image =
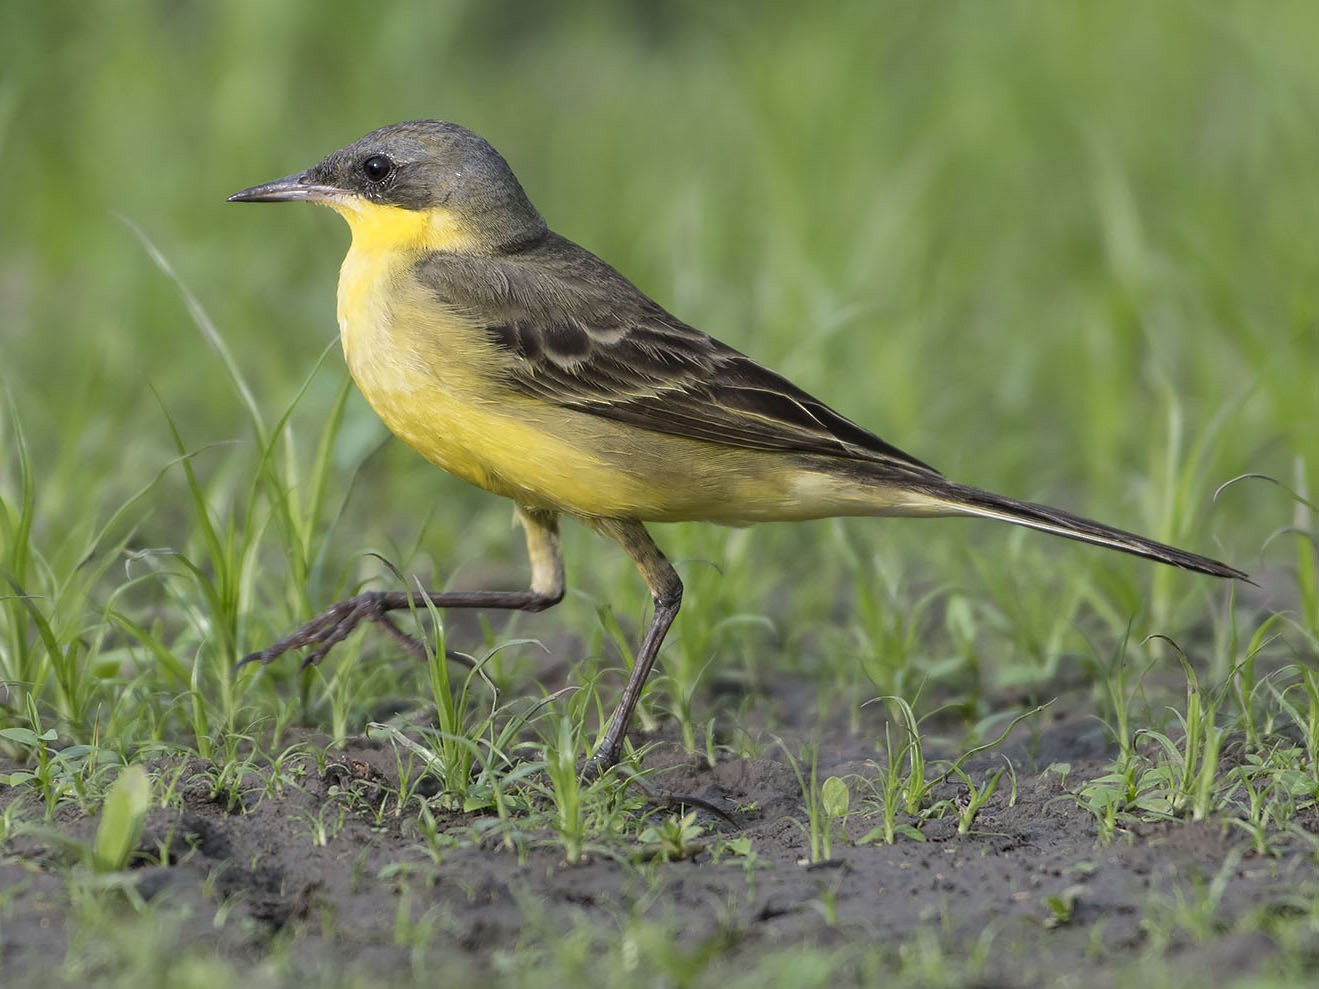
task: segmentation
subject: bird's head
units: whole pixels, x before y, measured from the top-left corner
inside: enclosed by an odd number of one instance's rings
[[[334,152],[305,171],[243,190],[229,197],[229,202],[268,202],[309,201],[331,206],[349,222],[355,241],[388,241],[390,246],[418,246],[430,249],[480,253],[508,250],[543,236],[546,226],[503,157],[482,137],[456,124],[437,121],[414,121],[383,127]]]

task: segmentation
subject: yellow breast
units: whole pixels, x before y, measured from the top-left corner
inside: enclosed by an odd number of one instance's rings
[[[352,234],[352,244],[341,268],[338,296],[338,320],[346,354],[354,346],[354,333],[368,343],[389,319],[392,290],[419,256],[429,251],[460,250],[472,246],[473,240],[453,214],[443,208],[421,211],[371,203],[355,197],[330,203],[348,221]]]
[[[486,335],[478,318],[449,310],[415,279],[415,263],[428,251],[461,249],[471,245],[458,224],[442,210],[422,212],[358,203],[340,209],[352,228],[353,242],[341,269],[338,297],[338,319],[346,362],[360,390],[391,431],[436,465],[471,483],[530,505],[589,513],[597,496],[590,477],[610,470],[599,458],[564,437],[546,406],[509,393],[501,383],[500,368],[508,358]]]
[[[441,450],[422,448],[427,425],[444,419],[449,389],[441,378],[461,371],[462,353],[443,355],[454,343],[443,309],[438,306],[422,314],[415,312],[420,301],[410,279],[411,268],[423,253],[463,241],[453,219],[441,211],[414,211],[352,199],[331,204],[349,222],[353,241],[340,270],[337,317],[346,364],[365,397],[389,428],[422,454],[472,481],[477,479],[454,458]]]
[[[529,506],[589,517],[628,517],[659,521],[703,519],[737,524],[765,519],[833,514],[795,488],[796,474],[764,451],[726,447],[634,427],[511,390],[504,382],[509,362],[518,359],[491,340],[479,315],[450,310],[417,278],[416,263],[430,251],[468,249],[472,245],[454,219],[442,210],[419,212],[358,202],[336,206],[352,227],[353,243],[342,265],[338,297],[338,318],[347,366],[367,401],[392,431],[429,461],[466,481]]]

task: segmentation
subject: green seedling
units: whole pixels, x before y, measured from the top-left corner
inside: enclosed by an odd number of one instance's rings
[[[1075,884],[1064,889],[1061,893],[1044,895],[1042,902],[1048,913],[1043,922],[1045,928],[1050,929],[1070,924],[1074,918],[1076,906],[1085,888],[1082,884]]]
[[[672,814],[663,818],[660,823],[647,826],[638,837],[639,842],[663,862],[687,860],[704,851],[707,845],[699,840],[705,829],[696,823],[696,811],[684,815]]]
[[[578,749],[573,723],[566,717],[560,716],[554,741],[546,746],[545,759],[546,772],[550,780],[555,813],[555,827],[568,865],[578,865],[584,858],[587,832],[584,804],[584,786],[580,779],[578,767]]]
[[[0,776],[0,785],[30,787],[40,795],[47,821],[52,819],[58,807],[71,799],[86,813],[94,805],[95,781],[109,767],[115,756],[92,745],[78,745],[56,746],[59,736],[54,728],[43,728],[34,704],[29,696],[29,720],[34,727],[14,727],[0,729],[0,739],[25,754],[25,762],[29,768],[17,769]]]
[[[1010,767],[1010,763],[1006,766],[986,775],[983,785],[977,786],[971,776],[959,767],[950,771],[966,786],[967,794],[965,799],[957,801],[958,833],[964,835],[970,832],[975,820],[983,806],[996,791],[1005,772]]]
[[[771,868],[771,865],[756,854],[751,837],[744,835],[717,842],[712,850],[713,861],[717,864],[729,859],[740,865],[749,878],[752,878],[757,870]]]
[[[92,850],[92,866],[98,872],[115,872],[123,870],[128,864],[142,835],[151,798],[151,786],[146,771],[139,765],[129,765],[121,771],[106,794]]]
[[[803,770],[801,764],[780,739],[779,745],[795,775],[802,793],[807,821],[802,830],[808,835],[809,863],[816,864],[832,860],[832,844],[835,831],[841,828],[849,809],[850,795],[846,784],[840,777],[830,776],[821,784],[817,784],[818,762],[818,744],[811,744],[807,749],[809,761],[809,780]]]
[[[897,815],[904,805],[904,799],[909,783],[909,777],[904,771],[904,762],[909,756],[910,737],[906,739],[904,745],[894,746],[891,734],[891,723],[885,723],[885,761],[882,766],[873,762],[868,764],[879,772],[870,781],[877,796],[882,823],[865,834],[857,843],[863,845],[878,841],[892,845],[900,834],[915,841],[923,841],[924,837],[916,826],[908,823],[899,823]]]

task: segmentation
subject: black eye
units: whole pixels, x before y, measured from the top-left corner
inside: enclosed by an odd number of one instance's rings
[[[392,172],[394,165],[390,159],[384,155],[376,154],[365,159],[361,165],[362,171],[368,180],[375,182],[380,182]]]

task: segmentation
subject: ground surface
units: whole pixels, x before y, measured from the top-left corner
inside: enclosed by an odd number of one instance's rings
[[[398,760],[391,747],[362,737],[327,755],[313,736],[280,769],[286,783],[273,792],[254,777],[232,803],[214,796],[215,767],[200,759],[153,764],[157,777],[176,779],[177,806],[152,809],[140,850],[160,862],[131,872],[140,910],[167,918],[189,954],[216,955],[241,972],[278,951],[286,972],[405,981],[437,972],[528,981],[571,965],[566,944],[586,951],[623,950],[623,970],[655,955],[646,938],[666,938],[656,984],[713,983],[752,973],[782,948],[826,948],[836,977],[863,980],[874,967],[929,968],[928,978],[978,984],[1116,984],[1140,964],[1154,961],[1192,982],[1244,975],[1267,967],[1277,946],[1249,916],[1286,915],[1318,889],[1314,856],[1303,841],[1281,841],[1267,858],[1252,854],[1245,836],[1215,821],[1132,824],[1099,844],[1095,817],[1073,795],[1082,782],[1105,773],[1113,757],[1099,723],[1081,711],[1061,712],[1054,706],[999,749],[966,765],[973,779],[1008,755],[1017,772],[1015,802],[1006,784],[988,800],[968,833],[959,835],[953,814],[923,823],[921,840],[858,844],[877,822],[860,779],[876,779],[876,745],[864,736],[826,738],[819,746],[818,775],[848,779],[853,809],[827,861],[809,865],[807,814],[798,777],[780,754],[721,759],[713,769],[684,761],[672,741],[655,746],[647,765],[668,767],[650,785],[702,797],[732,811],[737,828],[703,814],[687,860],[662,862],[651,845],[612,842],[570,866],[551,830],[479,838],[481,816],[440,812],[437,825],[451,836],[447,847],[421,839],[415,810],[397,814]],[[1,870],[0,957],[10,978],[37,983],[50,959],[78,952],[79,897],[64,880],[65,857],[47,832],[17,837]],[[95,822],[59,812],[55,829],[90,841]],[[1312,809],[1292,823],[1298,830],[1319,831],[1319,817]],[[945,783],[934,792],[962,801],[966,790]],[[81,970],[97,971],[97,953],[91,950]],[[791,707],[791,683],[775,699]]]

